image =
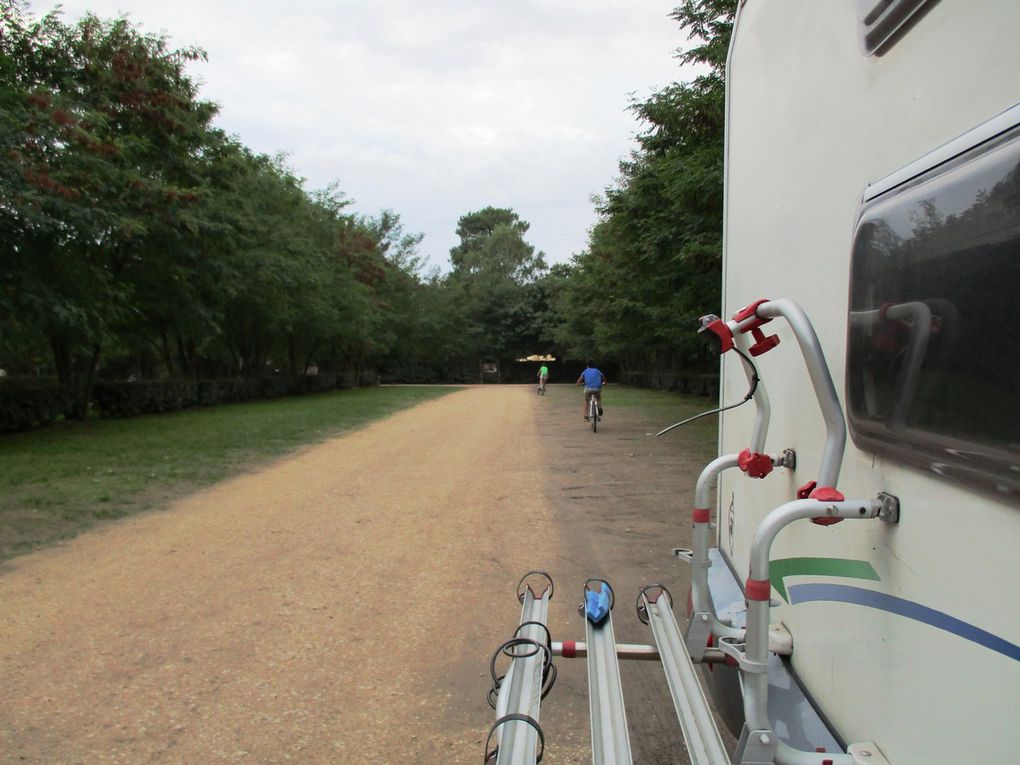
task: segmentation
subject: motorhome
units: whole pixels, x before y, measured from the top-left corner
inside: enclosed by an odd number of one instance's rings
[[[701,474],[693,504],[693,546],[677,553],[691,562],[691,605],[687,626],[678,626],[667,598],[654,589],[640,595],[693,763],[748,765],[973,765],[1020,762],[1020,614],[1016,595],[1020,579],[1020,347],[1009,331],[1020,283],[1020,5],[1010,0],[742,0],[738,6],[727,65],[724,266],[721,312],[704,318],[701,329],[721,351],[721,403],[749,402],[721,413],[719,455]],[[594,762],[631,762],[613,660],[641,647],[620,648],[590,620],[587,630]],[[533,753],[535,711],[545,663],[564,646],[539,650],[545,589],[521,589],[524,648],[510,672],[531,683],[514,697],[505,681],[497,711]],[[698,681],[698,666],[719,711],[740,738],[735,752],[725,747]],[[497,761],[511,763],[509,734]]]
[[[1020,45],[1020,4],[1011,0],[847,0],[821,3],[792,0],[747,0],[740,4],[728,60],[723,317],[765,298],[795,303],[813,328],[851,436],[838,463],[837,495],[898,502],[898,523],[854,519],[827,526],[799,520],[777,535],[771,550],[771,620],[789,630],[793,648],[786,662],[841,745],[872,741],[891,765],[1020,762],[1020,735],[1012,722],[1020,708],[1020,561],[1020,344],[1002,334],[1020,292]],[[756,537],[766,516],[822,473],[832,426],[817,400],[809,366],[796,366],[798,338],[779,316],[759,331],[781,341],[754,361],[771,397],[766,453],[796,452],[796,467],[756,481],[729,469],[719,475],[718,557],[745,583]],[[748,448],[750,411],[722,414],[720,455]],[[740,359],[726,354],[721,399],[739,397],[747,385]]]

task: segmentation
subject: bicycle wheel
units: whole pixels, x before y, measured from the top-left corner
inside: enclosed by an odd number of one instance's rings
[[[597,433],[598,421],[598,407],[594,396],[590,399],[589,412],[589,416],[593,433]]]

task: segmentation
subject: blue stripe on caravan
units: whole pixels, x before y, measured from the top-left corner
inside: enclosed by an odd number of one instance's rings
[[[951,633],[1020,662],[1020,646],[945,613],[914,602],[879,592],[849,585],[810,583],[795,585],[789,588],[791,604],[816,601],[830,601],[856,604],[900,615]]]

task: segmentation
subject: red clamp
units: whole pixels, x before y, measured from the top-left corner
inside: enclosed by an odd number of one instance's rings
[[[733,320],[739,324],[753,317],[754,321],[741,328],[742,332],[751,332],[756,342],[749,347],[750,354],[755,357],[759,356],[770,350],[779,344],[780,340],[777,335],[766,336],[759,327],[772,320],[757,316],[757,310],[759,306],[770,301],[766,299],[762,299],[744,308],[733,316]]]
[[[769,299],[761,299],[745,307],[733,315],[733,320],[739,324],[750,318],[754,317],[755,320],[742,329],[746,331],[760,326],[772,320],[758,317],[756,312],[759,306],[770,301]]]
[[[738,468],[752,478],[765,478],[773,469],[774,465],[771,457],[765,454],[753,452],[749,449],[743,449],[738,456]]]
[[[845,496],[833,487],[816,487],[809,493],[808,498],[826,502],[845,501]],[[843,519],[839,517],[825,516],[811,518],[811,521],[818,525],[826,526],[833,525],[842,521]]]
[[[709,315],[701,318],[701,327],[698,332],[708,332],[715,336],[718,342],[718,351],[720,355],[724,354],[728,351],[733,348],[733,334],[726,322],[714,315]]]
[[[812,480],[806,483],[797,490],[796,495],[798,499],[808,499],[817,485],[817,482]]]

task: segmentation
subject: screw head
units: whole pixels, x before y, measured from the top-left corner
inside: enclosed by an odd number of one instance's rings
[[[762,745],[770,745],[770,737],[766,734],[760,734],[759,740]]]

